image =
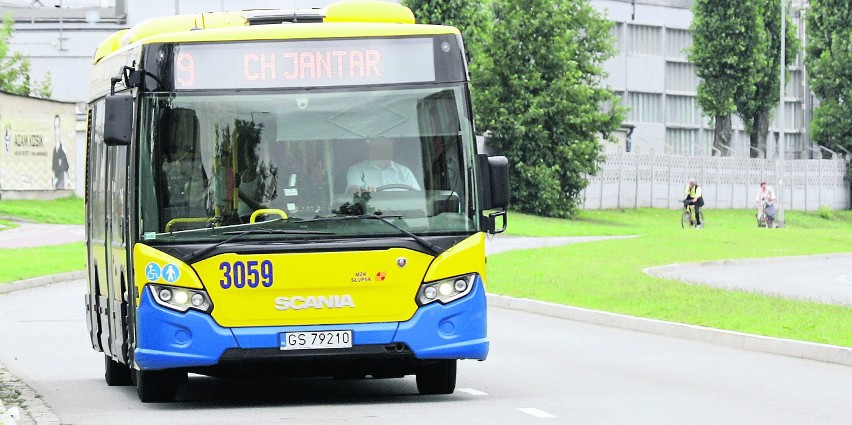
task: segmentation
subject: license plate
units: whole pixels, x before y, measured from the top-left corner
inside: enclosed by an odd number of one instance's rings
[[[317,349],[352,348],[352,330],[337,330],[335,331],[292,332],[283,333],[279,334],[280,350]]]

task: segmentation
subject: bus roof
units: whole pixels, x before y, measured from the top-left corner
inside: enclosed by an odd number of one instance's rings
[[[146,20],[129,29],[116,32],[103,41],[96,50],[93,60],[95,65],[104,58],[132,44],[265,40],[345,37],[357,36],[362,37],[449,34],[458,34],[458,30],[449,26],[416,25],[413,14],[410,9],[395,3],[376,1],[347,1],[334,4],[322,9],[292,10],[253,10],[168,16]]]

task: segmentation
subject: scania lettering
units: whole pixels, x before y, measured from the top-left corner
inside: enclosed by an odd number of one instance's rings
[[[91,346],[105,356],[105,378],[108,385],[134,385],[142,402],[172,401],[191,374],[247,379],[251,376],[380,378],[412,376],[420,394],[449,394],[455,390],[457,361],[487,359],[485,235],[505,230],[509,195],[506,157],[485,155],[476,144],[464,48],[457,28],[416,24],[410,10],[396,3],[347,1],[311,10],[260,10],[182,15],[148,20],[108,37],[96,50],[91,78],[86,161],[87,263],[86,316]]]
[[[296,310],[300,310],[308,308],[318,309],[327,308],[355,308],[355,303],[350,295],[333,295],[328,297],[322,296],[294,296],[290,298],[286,297],[280,297],[275,299],[276,309],[281,310],[286,310],[291,309]]]

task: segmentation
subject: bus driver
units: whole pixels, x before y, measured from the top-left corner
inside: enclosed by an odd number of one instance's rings
[[[387,137],[380,137],[367,140],[370,158],[349,168],[347,175],[347,193],[364,192],[374,192],[383,186],[392,185],[408,186],[405,189],[414,190],[421,190],[419,185],[413,173],[408,167],[393,161],[395,140]]]

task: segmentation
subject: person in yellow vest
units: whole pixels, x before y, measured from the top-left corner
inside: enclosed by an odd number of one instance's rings
[[[685,191],[686,197],[684,200],[684,206],[689,205],[694,205],[695,224],[696,228],[700,228],[703,226],[700,220],[700,209],[704,204],[701,186],[696,183],[695,178],[690,178],[689,183]]]

